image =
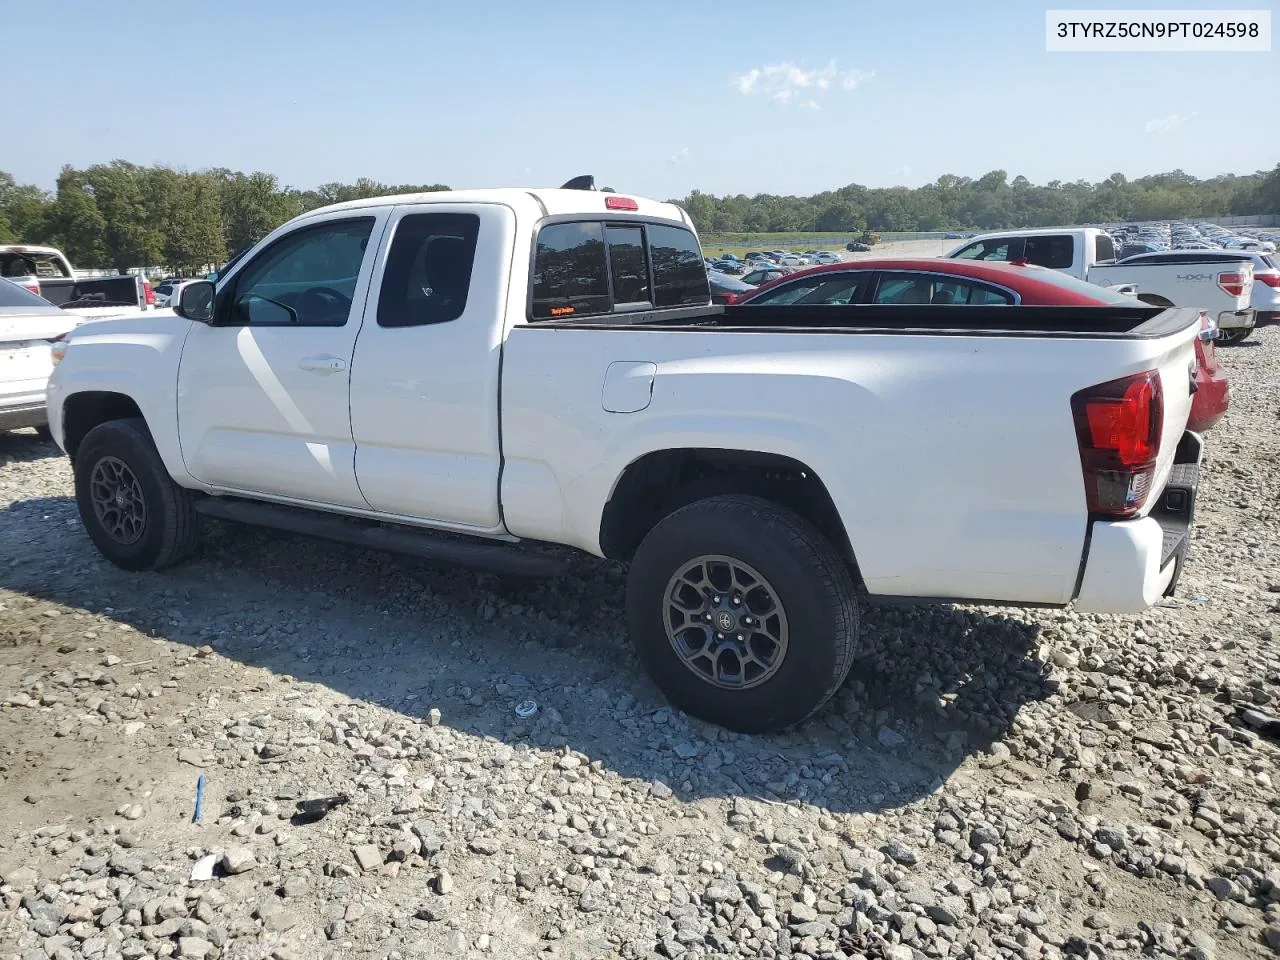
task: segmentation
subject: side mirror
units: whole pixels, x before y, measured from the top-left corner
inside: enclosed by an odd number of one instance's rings
[[[212,282],[205,280],[197,280],[182,285],[178,293],[177,302],[172,305],[176,315],[185,319],[205,323],[211,323],[213,318],[215,286]]]

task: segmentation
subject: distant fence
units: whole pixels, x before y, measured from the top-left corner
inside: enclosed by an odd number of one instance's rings
[[[1280,215],[1267,215],[1208,217],[1190,217],[1176,218],[1179,222],[1196,223],[1210,223],[1222,226],[1267,228],[1280,227]],[[1154,221],[1129,221],[1108,223],[1107,227],[1120,227],[1130,223],[1140,226],[1156,225],[1171,222],[1168,220],[1158,220]]]

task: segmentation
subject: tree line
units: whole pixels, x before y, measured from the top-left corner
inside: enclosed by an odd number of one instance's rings
[[[185,275],[224,261],[292,217],[323,205],[389,194],[446,190],[445,184],[384,184],[363,177],[352,184],[328,183],[307,191],[285,186],[272,174],[261,172],[247,174],[222,168],[196,172],[181,171],[160,165],[145,167],[119,160],[82,169],[63,166],[53,193],[16,182],[13,176],[0,170],[0,242],[44,243],[60,247],[76,268],[126,269],[141,266],[164,266]]]
[[[1264,214],[1280,214],[1280,166],[1269,172],[1240,176],[1227,174],[1202,181],[1180,170],[1129,180],[1119,172],[1098,183],[1053,181],[1036,186],[1020,175],[1010,181],[1004,170],[994,170],[977,179],[947,174],[919,188],[869,188],[856,184],[808,197],[735,195],[719,197],[695,191],[681,202],[701,231],[721,233],[762,232],[881,232],[962,229],[994,230],[1014,228]]]
[[[276,176],[263,172],[243,173],[220,168],[190,173],[160,165],[146,167],[119,160],[82,169],[64,165],[52,192],[16,182],[13,176],[0,170],[0,242],[48,243],[60,247],[76,267],[125,269],[147,264],[188,274],[224,260],[299,213],[335,202],[398,193],[446,190],[445,184],[384,184],[363,177],[352,184],[328,183],[306,191],[281,184]],[[765,195],[716,196],[696,190],[679,202],[702,232],[876,232],[1007,228],[1238,215],[1280,214],[1280,166],[1268,172],[1198,179],[1179,170],[1130,180],[1119,172],[1098,183],[1053,181],[1040,186],[997,169],[975,179],[947,174],[920,188],[869,188],[856,184],[806,197]]]

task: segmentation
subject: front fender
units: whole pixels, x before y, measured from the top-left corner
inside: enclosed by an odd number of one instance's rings
[[[143,415],[161,457],[174,480],[184,486],[200,487],[187,471],[182,458],[177,419],[177,376],[180,357],[190,324],[170,316],[157,320],[130,318],[127,323],[110,321],[88,324],[76,331],[68,341],[63,359],[55,368],[48,385],[49,424],[60,447],[68,453],[65,416],[68,401],[76,395],[93,392],[123,395],[134,402]]]

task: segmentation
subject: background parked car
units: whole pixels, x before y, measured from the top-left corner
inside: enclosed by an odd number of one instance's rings
[[[793,272],[794,268],[770,265],[754,268],[740,277],[742,282],[754,286],[773,281],[788,275]]]
[[[0,278],[0,431],[34,427],[47,434],[46,385],[53,368],[51,348],[54,341],[85,321],[84,317],[66,310],[8,280]]]
[[[1192,397],[1192,403],[1187,429],[1200,433],[1205,432],[1218,423],[1226,413],[1230,403],[1230,387],[1226,371],[1217,363],[1215,343],[1218,331],[1207,313],[1202,313],[1202,334],[1195,344],[1197,367],[1195,376],[1196,390]]]
[[[1162,251],[1142,254],[1122,262],[1129,263],[1200,263],[1252,261],[1254,269],[1250,306],[1257,312],[1257,324],[1280,322],[1280,262],[1273,255],[1247,250],[1233,251],[1225,248],[1202,251]]]
[[[1114,306],[1150,310],[1150,306],[1119,290],[1102,287],[1049,268],[989,261],[878,259],[811,268],[762,286],[756,293],[735,301],[743,310],[753,305],[949,305],[959,308],[967,305],[1090,306]],[[1201,336],[1196,347],[1196,391],[1192,396],[1191,429],[1201,433],[1216,424],[1228,409],[1230,391],[1226,372],[1216,362],[1213,340],[1219,331],[1207,312],[1201,311]]]
[[[713,304],[725,305],[734,303],[739,297],[755,292],[757,288],[734,277],[716,270],[708,270],[707,275]]]

